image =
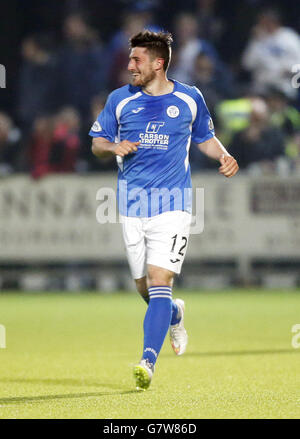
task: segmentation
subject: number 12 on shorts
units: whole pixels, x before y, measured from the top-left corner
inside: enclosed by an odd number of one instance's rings
[[[185,249],[187,245],[187,241],[188,241],[186,236],[182,236],[181,239],[180,244],[181,246],[178,252],[178,255],[183,256],[184,256],[183,250]],[[171,238],[173,241],[171,251],[171,253],[174,253],[174,251],[177,241],[178,235],[176,234]],[[175,259],[171,259],[169,260],[173,263],[175,263],[181,260],[177,258]]]

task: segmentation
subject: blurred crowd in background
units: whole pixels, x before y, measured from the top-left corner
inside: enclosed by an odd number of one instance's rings
[[[92,156],[88,131],[104,105],[109,92],[131,81],[128,72],[128,38],[144,28],[156,31],[167,30],[172,32],[174,41],[172,60],[167,77],[198,87],[202,91],[213,118],[217,134],[245,172],[255,175],[274,173],[286,175],[300,171],[300,95],[294,65],[300,67],[300,14],[293,19],[287,3],[246,0],[238,2],[223,2],[215,0],[157,1],[144,0],[136,1],[125,0],[106,2],[101,0],[81,1],[64,0],[55,12],[55,2],[46,2],[53,13],[35,10],[33,24],[22,27],[13,96],[10,104],[0,102],[0,177],[19,172],[27,172],[34,178],[40,178],[51,173],[71,172],[84,173],[117,169],[114,158],[101,161]],[[204,156],[192,145],[190,155],[192,170],[215,169],[217,165]],[[111,12],[109,23],[105,23],[101,13],[101,5]],[[26,20],[34,3],[28,1],[29,13],[22,14]]]

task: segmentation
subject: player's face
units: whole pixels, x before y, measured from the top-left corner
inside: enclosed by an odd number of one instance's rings
[[[146,48],[140,47],[136,47],[131,50],[129,60],[128,69],[132,75],[132,85],[142,87],[144,87],[156,77],[156,71],[154,67],[154,62]]]

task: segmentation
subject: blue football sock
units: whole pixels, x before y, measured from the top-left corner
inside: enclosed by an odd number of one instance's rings
[[[150,297],[149,305],[147,309],[144,321],[144,342],[143,359],[146,359],[154,365],[162,346],[170,324],[172,309],[172,288],[165,286],[158,287],[149,287],[149,299]]]
[[[174,325],[179,323],[181,319],[181,316],[179,316],[179,310],[177,305],[172,299],[172,306],[171,321],[170,325]],[[143,296],[142,295],[143,300],[149,305],[149,301],[150,301],[149,297]]]

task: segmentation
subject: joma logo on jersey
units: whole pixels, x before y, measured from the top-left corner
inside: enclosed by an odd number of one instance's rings
[[[161,127],[165,125],[165,122],[149,122],[146,129],[146,133],[158,133],[158,132],[160,128]]]

